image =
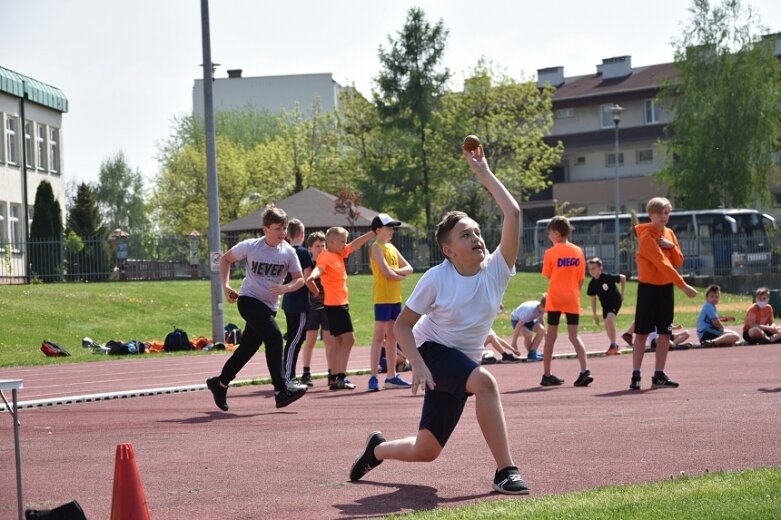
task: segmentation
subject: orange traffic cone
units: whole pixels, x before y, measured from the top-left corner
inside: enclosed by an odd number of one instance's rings
[[[151,520],[139,472],[135,462],[135,458],[132,443],[117,444],[111,512],[110,520]]]

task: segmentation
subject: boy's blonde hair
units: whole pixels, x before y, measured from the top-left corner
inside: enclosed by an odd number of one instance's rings
[[[769,288],[767,287],[759,287],[755,292],[755,298],[759,298],[761,296],[769,296],[770,292]]]
[[[646,208],[646,212],[650,214],[653,213],[658,214],[663,212],[664,208],[668,207],[672,210],[672,204],[667,198],[663,197],[654,197],[648,201]]]
[[[603,264],[602,260],[598,257],[593,257],[587,261],[587,264],[591,265],[592,264],[599,266],[600,268],[604,265]]]
[[[281,224],[286,227],[288,220],[286,212],[280,208],[276,207],[272,204],[266,206],[261,218],[263,227],[269,227],[274,224]]]
[[[336,226],[328,229],[325,236],[326,242],[330,241],[330,240],[336,236],[349,236],[348,231],[342,227]]]
[[[547,297],[547,293],[542,293],[540,300],[540,306],[541,304],[544,309],[546,303]]]

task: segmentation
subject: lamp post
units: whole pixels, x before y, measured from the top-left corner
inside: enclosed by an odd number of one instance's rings
[[[623,108],[617,104],[614,104],[611,109],[614,125],[614,132],[615,154],[614,159],[615,181],[615,242],[614,246],[615,256],[615,272],[620,274],[620,222],[619,218],[620,212],[620,197],[619,174],[618,168],[619,164],[619,142],[618,129]]]

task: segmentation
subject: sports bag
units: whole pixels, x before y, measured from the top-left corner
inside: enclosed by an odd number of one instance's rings
[[[238,345],[241,343],[242,334],[242,330],[236,325],[232,323],[228,323],[225,327],[224,339],[224,343]]]
[[[55,343],[49,340],[43,340],[40,348],[43,353],[48,357],[54,357],[71,356],[66,350]]]
[[[181,329],[177,328],[167,335],[164,342],[164,351],[169,352],[188,350],[192,350],[192,346],[190,343],[187,333]]]

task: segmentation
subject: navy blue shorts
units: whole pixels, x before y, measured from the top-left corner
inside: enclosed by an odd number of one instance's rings
[[[394,303],[374,304],[374,309],[375,321],[384,322],[396,320],[400,314],[402,306],[400,301],[399,303]]]
[[[425,389],[424,400],[419,429],[427,429],[432,433],[442,447],[444,447],[459,421],[468,397],[472,394],[466,393],[466,384],[469,377],[480,365],[466,356],[462,351],[433,342],[426,342],[420,346],[419,351],[434,380],[436,386],[435,390]]]
[[[533,332],[535,324],[536,325],[538,321],[537,319],[531,321],[523,323],[523,327]],[[519,321],[519,320],[511,319],[511,325],[514,330],[517,325]]]
[[[329,323],[323,307],[316,309],[310,309],[307,314],[306,331],[316,331],[321,328],[325,331],[329,331]]]

